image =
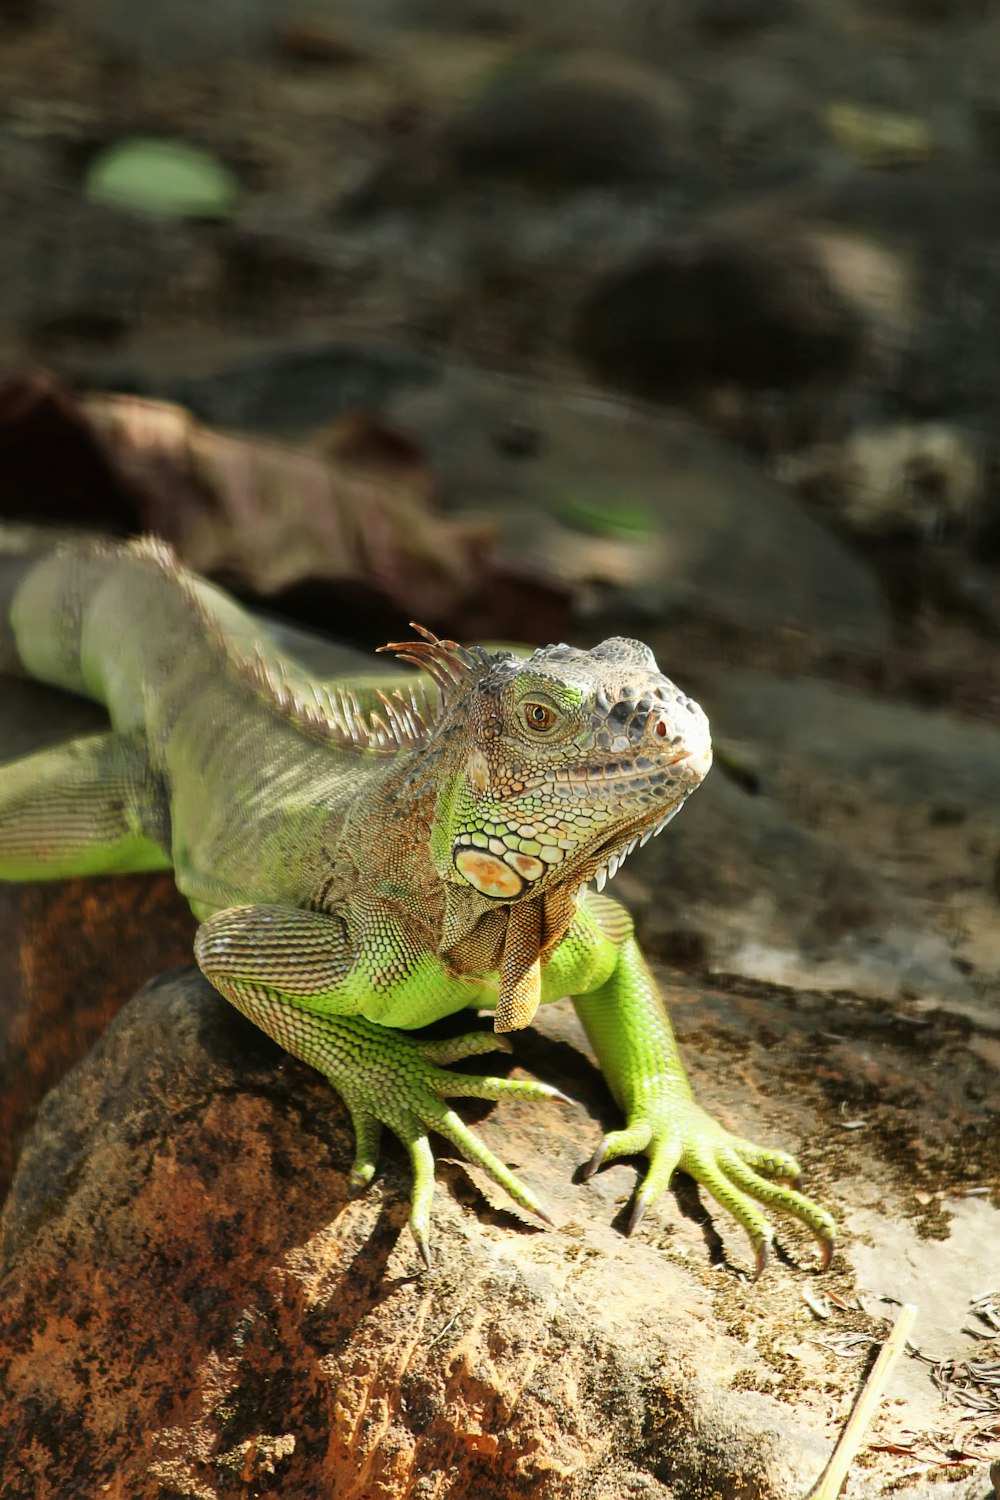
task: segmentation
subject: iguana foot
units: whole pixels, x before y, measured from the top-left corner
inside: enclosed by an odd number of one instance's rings
[[[538,1199],[444,1101],[452,1096],[494,1100],[509,1096],[570,1102],[558,1089],[541,1082],[449,1072],[447,1064],[482,1053],[511,1049],[493,1033],[479,1032],[446,1039],[427,1039],[353,1015],[328,1014],[295,1002],[267,986],[222,971],[232,958],[232,930],[238,936],[254,920],[266,938],[268,921],[281,927],[286,947],[290,931],[309,938],[319,928],[329,963],[330,934],[313,913],[265,908],[244,908],[222,913],[203,924],[195,947],[199,963],[219,992],[284,1048],[322,1073],[344,1100],[355,1128],[356,1146],[349,1184],[352,1195],[365,1190],[375,1175],[382,1126],[387,1126],[407,1148],[415,1176],[409,1225],[424,1261],[429,1264],[429,1229],[435,1165],[427,1134],[434,1130],[452,1142],[467,1160],[483,1169],[516,1202],[546,1223],[552,1222]],[[273,935],[266,956],[276,947]]]
[[[452,1096],[496,1100],[507,1096],[568,1101],[560,1091],[541,1082],[462,1074],[448,1070],[445,1064],[491,1051],[508,1050],[490,1033],[476,1033],[443,1040],[424,1040],[353,1017],[335,1017],[319,1021],[328,1043],[335,1032],[339,1047],[318,1049],[307,1059],[323,1072],[344,1100],[355,1128],[356,1148],[349,1184],[353,1195],[365,1190],[374,1178],[382,1126],[386,1126],[399,1138],[409,1153],[414,1179],[409,1227],[425,1264],[430,1265],[430,1218],[436,1168],[427,1133],[434,1131],[451,1141],[468,1161],[482,1168],[517,1203],[549,1225],[553,1222],[534,1193],[500,1160],[445,1101]],[[347,1048],[351,1064],[341,1068],[332,1052]]]
[[[638,1226],[652,1202],[665,1190],[676,1168],[687,1172],[745,1227],[755,1253],[755,1274],[759,1277],[767,1264],[774,1235],[772,1224],[761,1206],[798,1218],[815,1236],[821,1248],[821,1270],[828,1268],[834,1249],[835,1220],[825,1209],[797,1189],[801,1169],[793,1156],[732,1135],[688,1096],[652,1102],[643,1110],[635,1111],[624,1129],[606,1135],[582,1173],[587,1180],[606,1162],[625,1155],[647,1154],[650,1165],[635,1194],[627,1228],[629,1235]]]

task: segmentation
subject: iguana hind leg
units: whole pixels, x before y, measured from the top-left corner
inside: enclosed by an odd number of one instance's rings
[[[374,1177],[381,1126],[388,1126],[407,1148],[415,1178],[409,1227],[427,1264],[434,1165],[428,1134],[432,1130],[448,1138],[468,1160],[484,1169],[516,1202],[550,1223],[538,1199],[444,1101],[454,1095],[492,1100],[506,1096],[564,1098],[558,1090],[539,1082],[451,1073],[444,1064],[505,1047],[492,1033],[476,1033],[455,1038],[427,1040],[344,1011],[351,1007],[345,984],[356,962],[343,923],[335,916],[271,904],[223,910],[203,923],[195,939],[195,954],[202,971],[218,991],[281,1046],[322,1073],[344,1100],[356,1132],[356,1151],[350,1179],[354,1192],[366,1187]]]
[[[22,881],[170,869],[168,805],[141,747],[130,735],[109,732],[85,736],[0,766],[0,879]]]

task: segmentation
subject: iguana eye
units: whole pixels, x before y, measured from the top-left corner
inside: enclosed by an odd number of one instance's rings
[[[524,705],[524,717],[528,727],[534,730],[543,732],[551,728],[556,722],[556,712],[546,705],[538,702],[530,702]]]

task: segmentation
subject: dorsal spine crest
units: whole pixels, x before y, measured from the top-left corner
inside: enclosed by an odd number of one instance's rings
[[[227,670],[287,722],[312,737],[346,749],[388,755],[423,745],[444,709],[473,672],[489,662],[489,654],[479,648],[467,648],[449,640],[439,640],[429,629],[413,624],[422,639],[408,643],[394,643],[377,649],[392,652],[424,670],[431,684],[417,680],[407,689],[396,688],[390,694],[375,690],[381,709],[364,710],[355,694],[340,684],[330,688],[303,675],[292,677],[278,657],[271,657],[261,650],[243,652],[205,604],[169,544],[155,536],[135,538],[114,551],[157,569],[176,586]],[[105,544],[94,547],[99,556],[114,555]]]

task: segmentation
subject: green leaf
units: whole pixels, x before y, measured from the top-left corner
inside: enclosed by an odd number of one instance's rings
[[[565,525],[586,534],[635,540],[650,536],[652,529],[649,516],[644,506],[613,501],[602,503],[589,498],[575,497],[563,501],[556,509],[557,518]]]
[[[83,183],[86,198],[133,212],[180,218],[227,218],[235,211],[242,195],[239,183],[224,163],[210,153],[178,140],[135,137],[112,144],[92,160]]]

